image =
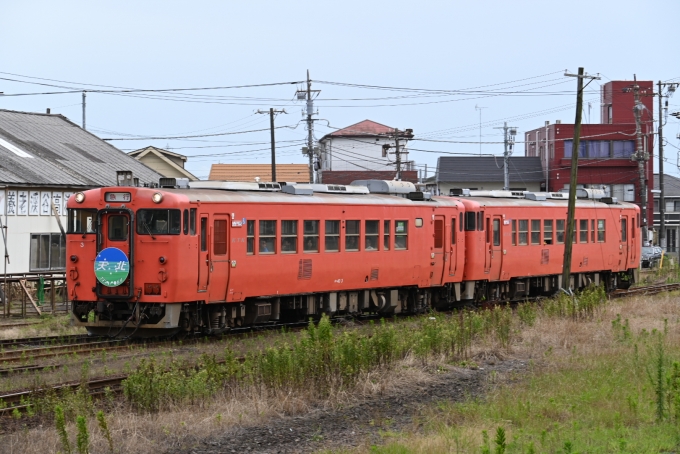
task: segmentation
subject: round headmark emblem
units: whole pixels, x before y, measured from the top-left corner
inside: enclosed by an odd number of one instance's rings
[[[97,280],[103,285],[109,287],[116,287],[123,283],[127,278],[129,274],[129,261],[124,252],[117,248],[109,247],[101,251],[97,256],[94,263],[94,269]]]

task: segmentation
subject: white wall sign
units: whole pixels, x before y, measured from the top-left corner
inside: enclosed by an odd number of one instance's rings
[[[61,215],[63,210],[62,209],[63,196],[62,192],[52,192],[52,202],[55,208],[56,214]]]
[[[13,191],[11,190],[7,192],[7,214],[10,215],[16,215],[17,211],[17,191]]]
[[[27,215],[28,213],[29,199],[29,195],[28,191],[18,191],[17,196],[17,207],[16,214],[21,215]]]
[[[0,215],[4,215],[5,214],[6,200],[6,195],[4,190],[0,191]]]
[[[73,193],[74,192],[64,192],[63,195],[62,211],[62,215],[67,215],[67,203],[70,197]]]
[[[31,215],[40,215],[40,191],[30,191],[29,195],[28,214]]]
[[[42,192],[41,194],[40,211],[40,215],[48,215],[48,216],[52,214],[51,207],[52,193],[50,192]]]

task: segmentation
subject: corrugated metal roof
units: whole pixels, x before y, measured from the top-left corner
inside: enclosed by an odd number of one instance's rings
[[[132,157],[71,122],[64,116],[0,110],[0,171],[0,183],[12,184],[70,186],[108,186],[116,184],[116,170],[128,170],[133,172],[133,176],[139,178],[140,183],[157,183],[160,175]]]
[[[261,182],[272,181],[271,164],[212,164],[209,179],[211,180],[230,181],[255,182],[255,177],[259,177]],[[288,182],[309,183],[309,167],[305,164],[276,164],[277,181],[282,182]]]
[[[664,173],[664,197],[680,197],[680,179],[671,175]],[[654,174],[654,189],[658,190],[660,189],[659,180],[659,174]],[[660,197],[660,194],[654,194],[654,197]]]
[[[503,168],[504,162],[502,156],[469,156],[464,157],[438,157],[436,182],[504,182]],[[542,165],[539,157],[518,157],[509,157],[509,174],[510,180],[514,185],[523,182],[539,182],[545,180]]]

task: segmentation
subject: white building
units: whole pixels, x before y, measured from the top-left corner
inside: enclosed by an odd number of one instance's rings
[[[405,146],[408,139],[412,137],[412,131],[398,131],[394,128],[383,125],[370,120],[365,120],[355,124],[326,135],[319,140],[320,165],[322,172],[331,171],[395,171],[395,135],[400,138],[402,170],[413,170],[414,164],[408,160],[408,151]],[[383,152],[386,145],[390,145],[385,156]]]
[[[60,115],[30,113],[0,110],[0,220],[7,236],[6,240],[7,250],[1,241],[2,257],[9,254],[9,263],[0,268],[0,274],[39,273],[59,272],[65,270],[65,239],[58,224],[67,229],[66,201],[72,193],[87,189],[116,184],[116,171],[129,170],[143,184],[157,183],[161,176],[138,161]]]

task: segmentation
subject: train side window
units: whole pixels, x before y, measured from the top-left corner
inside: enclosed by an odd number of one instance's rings
[[[190,209],[190,219],[189,232],[191,236],[195,236],[196,234],[196,210],[197,209],[194,208]]]
[[[498,219],[494,219],[493,222],[493,245],[496,246],[500,246],[501,239],[500,226],[500,220]]]
[[[634,240],[636,236],[636,229],[634,223],[633,225],[633,221],[635,220],[631,219],[631,236]]]
[[[442,219],[436,219],[434,222],[434,248],[438,249],[442,249],[444,241],[443,242],[444,230],[444,223]]]
[[[340,243],[339,239],[340,235],[340,221],[330,221],[326,220],[325,223],[325,252],[338,252]]]
[[[605,220],[598,220],[597,223],[598,230],[597,234],[597,238],[598,242],[605,242]]]
[[[484,211],[479,211],[478,214],[477,226],[480,231],[483,231],[484,229]]]
[[[465,230],[468,231],[472,231],[476,230],[476,217],[477,213],[473,212],[466,212],[465,215]]]
[[[304,242],[303,249],[304,252],[319,252],[319,220],[304,220],[304,234],[303,238]]]
[[[345,251],[359,251],[360,220],[350,220],[346,221],[345,238]]]
[[[588,243],[588,224],[589,224],[588,220],[580,220],[580,231],[579,242],[582,243]]]
[[[559,244],[563,244],[565,239],[564,237],[565,233],[565,220],[556,220],[556,243]]]
[[[451,220],[451,244],[454,245],[456,244],[456,219],[454,216]]]
[[[488,218],[486,220],[486,242],[489,243],[491,242],[491,231],[490,224],[491,220],[492,219]]]
[[[621,242],[626,242],[627,240],[627,220],[626,218],[622,218],[621,221]]]
[[[276,220],[259,220],[259,248],[258,250],[259,254],[274,254],[276,251],[275,247],[276,243]]]
[[[255,220],[247,220],[247,255],[254,255],[255,233]]]
[[[517,222],[516,220],[512,220],[511,222],[512,226],[512,240],[511,242],[513,246],[517,245]]]
[[[527,245],[528,243],[528,220],[519,220],[519,245]]]
[[[129,224],[128,217],[124,215],[108,215],[108,239],[112,241],[126,241],[128,237]]]
[[[213,237],[213,255],[226,255],[227,251],[227,220],[214,220]]]
[[[547,245],[551,245],[553,242],[553,220],[544,220],[544,244]]]
[[[591,236],[591,242],[594,243],[595,241],[595,230],[596,232],[595,225],[595,220],[591,220],[591,230],[590,228]]]
[[[462,212],[459,215],[459,231],[464,231],[464,216]]]
[[[404,220],[396,220],[395,223],[395,250],[406,250],[408,247],[408,221]]]
[[[141,209],[137,211],[137,233],[141,235],[155,235],[179,235],[181,232],[181,211],[178,209]]]
[[[200,228],[201,244],[201,251],[203,252],[207,251],[207,218],[201,218]]]
[[[390,227],[391,221],[389,220],[385,220],[383,224],[384,224],[383,231],[383,250],[390,250],[390,239],[391,229],[390,231],[391,225]]]
[[[378,250],[379,228],[379,221],[367,220],[365,223],[365,251],[374,251]]]
[[[534,245],[540,245],[541,243],[540,238],[541,234],[540,229],[541,221],[539,220],[531,220],[531,244]]]
[[[96,210],[92,209],[68,209],[68,220],[67,233],[85,234],[96,233]]]
[[[297,253],[297,232],[298,220],[281,220],[281,253]]]
[[[188,209],[184,209],[183,212],[183,234],[187,236],[189,229],[189,213]]]

